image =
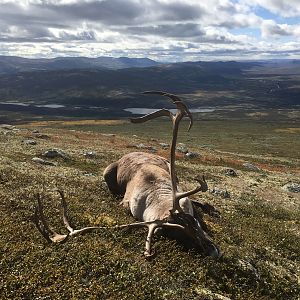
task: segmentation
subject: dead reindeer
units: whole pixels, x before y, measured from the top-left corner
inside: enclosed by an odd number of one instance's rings
[[[141,152],[135,152],[125,155],[117,161],[109,165],[104,171],[104,178],[110,191],[115,195],[120,195],[124,196],[121,203],[126,207],[130,209],[132,216],[139,222],[128,224],[115,226],[115,228],[125,228],[148,227],[148,232],[144,254],[148,257],[153,255],[152,246],[153,236],[158,229],[162,229],[163,232],[176,239],[187,241],[194,248],[205,255],[216,257],[220,257],[220,251],[200,225],[201,221],[196,212],[193,202],[188,197],[201,191],[204,192],[208,189],[204,176],[198,180],[199,186],[192,190],[187,192],[182,192],[179,188],[175,171],[175,154],[177,137],[180,121],[187,116],[190,120],[189,131],[192,126],[193,122],[191,113],[181,99],[174,95],[163,92],[152,91],[143,93],[148,94],[157,94],[166,96],[172,99],[177,108],[177,112],[174,116],[169,110],[163,109],[157,111],[139,118],[130,119],[134,123],[142,123],[155,118],[163,116],[167,116],[171,119],[173,126],[173,135],[171,149],[170,162],[164,158],[157,155]],[[67,240],[71,236],[105,228],[108,227],[87,227],[77,230],[72,228],[68,222],[67,213],[67,207],[63,192],[60,191],[63,211],[63,219],[65,226],[68,230],[68,234],[62,235],[55,232],[50,228],[44,215],[40,197],[38,195],[38,204],[35,211],[34,221],[41,234],[50,242],[62,242]]]

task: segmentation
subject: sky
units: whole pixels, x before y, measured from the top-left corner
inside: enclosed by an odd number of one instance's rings
[[[102,56],[119,57],[123,56],[132,57],[146,57],[159,61],[168,62],[206,60],[246,60],[280,58],[300,59],[300,0],[18,0],[0,0],[0,55],[19,56],[31,58],[49,58],[65,56],[74,56],[97,57]]]

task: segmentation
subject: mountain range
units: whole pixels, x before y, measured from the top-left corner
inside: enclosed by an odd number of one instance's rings
[[[300,101],[300,60],[261,61],[189,62],[167,64],[160,64],[149,59],[113,58],[100,58],[96,59],[84,58],[30,59],[7,57],[1,57],[0,62],[1,67],[0,82],[0,110],[7,111],[21,111],[39,114],[70,116],[97,116],[101,117],[124,116],[124,109],[131,108],[159,108],[173,105],[161,97],[147,96],[141,96],[141,92],[148,90],[161,90],[181,95],[191,108],[208,107],[233,109],[237,108],[256,109],[286,108],[293,109],[299,109]]]
[[[64,70],[79,69],[119,69],[137,67],[147,67],[159,65],[159,63],[148,58],[134,58],[122,57],[118,58],[108,57],[99,57],[95,58],[81,57],[61,57],[49,59],[42,58],[36,59],[32,59],[20,57],[12,56],[0,56],[0,74],[9,74],[22,72],[39,71]]]

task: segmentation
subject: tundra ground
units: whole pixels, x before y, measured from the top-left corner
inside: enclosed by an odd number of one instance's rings
[[[217,260],[186,250],[175,242],[158,236],[155,243],[156,255],[150,260],[146,260],[143,255],[146,234],[145,230],[124,230],[108,229],[69,239],[65,244],[48,244],[37,231],[31,219],[33,214],[37,192],[43,196],[47,218],[57,231],[64,231],[59,206],[59,199],[55,189],[59,188],[65,192],[71,220],[75,227],[94,225],[110,225],[130,223],[134,221],[130,215],[109,192],[101,174],[105,167],[126,153],[133,151],[154,151],[167,158],[169,152],[160,144],[169,142],[171,127],[167,121],[152,122],[142,125],[132,125],[125,121],[88,121],[78,122],[36,122],[0,129],[0,299],[226,299],[286,299],[297,300],[300,292],[300,195],[286,190],[282,187],[289,182],[300,183],[299,128],[286,124],[270,124],[243,122],[207,121],[195,126],[189,135],[185,132],[186,124],[182,124],[179,142],[183,142],[190,151],[198,153],[197,157],[189,159],[177,152],[177,171],[179,179],[184,189],[191,189],[195,185],[193,178],[204,172],[211,192],[201,193],[194,196],[195,200],[213,205],[221,214],[212,216],[201,212],[213,239],[223,252],[223,256]],[[32,157],[41,157],[47,149],[61,149],[69,158],[57,158],[49,159],[54,165],[43,165],[33,161]],[[226,190],[231,197],[224,198],[213,190]],[[235,170],[237,177],[226,175],[228,168]],[[258,168],[252,171],[246,163],[254,165]],[[33,139],[36,144],[28,142]]]

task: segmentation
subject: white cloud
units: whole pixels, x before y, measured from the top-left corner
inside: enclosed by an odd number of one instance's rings
[[[156,59],[173,60],[196,59],[197,54],[202,60],[205,55],[209,57],[245,57],[259,55],[263,53],[280,54],[280,44],[282,39],[292,39],[296,41],[299,37],[300,24],[290,25],[282,19],[282,24],[278,24],[273,20],[266,20],[256,14],[255,6],[259,5],[271,11],[281,15],[296,15],[300,9],[299,0],[191,0],[23,0],[19,1],[11,0],[0,0],[0,54],[6,54],[26,56],[49,56],[78,55],[89,56],[112,55],[147,56]],[[296,47],[293,43],[290,49],[291,53],[296,53]],[[261,42],[270,41],[271,49]],[[261,36],[251,33],[261,29]]]
[[[293,17],[300,16],[300,1],[298,0],[243,0],[244,3],[250,6],[258,5],[270,11],[275,14],[285,17]]]
[[[264,20],[261,27],[262,35],[263,38],[270,38],[275,37],[289,36],[300,37],[300,25],[299,25],[277,24],[275,21],[271,20]]]

